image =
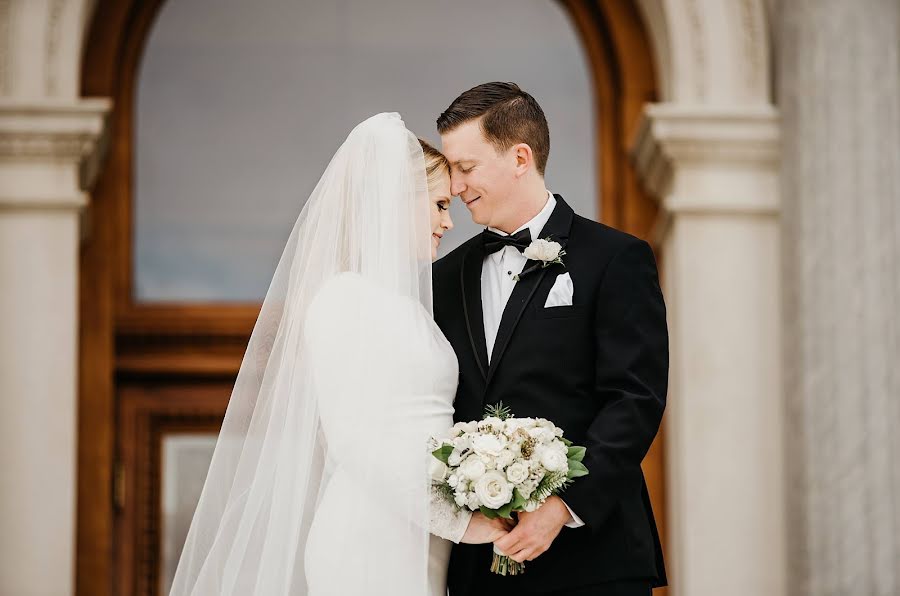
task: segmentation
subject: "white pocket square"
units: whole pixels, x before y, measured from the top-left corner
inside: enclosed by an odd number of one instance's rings
[[[557,276],[554,284],[550,291],[543,308],[565,306],[571,306],[574,292],[574,284],[568,272]]]

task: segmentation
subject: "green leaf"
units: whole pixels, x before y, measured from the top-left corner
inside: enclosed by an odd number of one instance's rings
[[[581,462],[573,460],[569,460],[569,470],[567,476],[568,479],[573,479],[590,474],[588,470]]]
[[[567,459],[576,461],[581,462],[586,454],[586,447],[580,446],[569,446],[567,455]]]
[[[501,507],[497,510],[497,515],[506,519],[512,519],[511,513],[513,509],[512,501],[511,501],[505,505]]]
[[[433,456],[445,464],[449,466],[449,457],[454,449],[452,445],[442,445],[441,447],[432,452]]]
[[[523,507],[527,500],[520,492],[518,489],[514,489],[513,494],[513,498],[512,502],[514,510],[518,510]]]
[[[573,442],[563,437],[560,437],[560,441],[562,441],[567,447],[571,447],[573,444]]]
[[[487,508],[482,505],[479,509],[483,515],[489,519],[494,519],[498,517],[498,513],[495,511]]]

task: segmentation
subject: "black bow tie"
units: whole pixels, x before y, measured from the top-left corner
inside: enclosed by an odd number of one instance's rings
[[[486,254],[491,254],[500,250],[506,246],[512,246],[523,252],[531,243],[531,238],[530,229],[526,228],[512,235],[501,235],[486,228],[482,233],[482,237]]]

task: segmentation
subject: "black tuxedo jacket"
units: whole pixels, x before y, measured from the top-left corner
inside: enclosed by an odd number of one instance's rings
[[[489,366],[486,352],[480,282],[484,253],[481,235],[474,237],[434,264],[434,317],[456,352],[460,369],[454,416],[457,421],[481,419],[485,405],[502,401],[518,417],[546,417],[562,428],[567,438],[588,448],[584,462],[590,474],[578,479],[560,496],[587,525],[579,528],[564,527],[548,551],[526,565],[525,575],[499,578],[510,593],[539,593],[632,578],[649,578],[654,586],[667,584],[661,548],[644,478],[640,465],[657,432],[665,406],[668,368],[668,338],[664,306],[653,252],[646,242],[575,214],[559,195],[555,195],[558,203],[539,236],[559,241],[566,251],[562,264],[538,269],[517,281],[504,311]],[[491,545],[454,545],[448,579],[451,596],[463,596],[490,579]],[[542,307],[557,276],[569,271],[575,287],[572,306]]]

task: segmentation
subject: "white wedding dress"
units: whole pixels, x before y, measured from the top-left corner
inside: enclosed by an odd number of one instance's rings
[[[450,540],[460,540],[471,517],[434,495],[429,481],[428,437],[450,429],[458,374],[455,355],[433,320],[430,201],[422,146],[396,113],[381,113],[358,124],[340,146],[300,212],[283,251],[241,363],[203,489],[174,578],[170,596],[438,596],[444,594]]]
[[[411,568],[420,563],[420,547],[393,537],[410,522],[401,506],[403,494],[416,495],[419,487],[399,486],[389,476],[372,485],[373,477],[363,466],[393,465],[393,453],[361,461],[365,448],[365,432],[415,433],[424,458],[430,457],[425,447],[428,436],[443,436],[453,423],[453,403],[458,380],[458,365],[454,351],[428,312],[418,302],[385,290],[356,273],[342,273],[324,284],[309,308],[304,337],[315,370],[314,379],[321,398],[320,413],[324,440],[327,445],[326,478],[306,546],[305,565],[310,596],[382,594],[372,583],[379,570],[365,567],[371,563],[389,569]],[[456,511],[455,506],[430,489],[428,540],[428,588],[430,596],[444,596],[451,543],[460,541],[472,514]],[[400,576],[385,594],[413,593]],[[348,353],[379,355],[377,366],[369,366],[368,358],[348,358]],[[361,338],[359,320],[369,323]],[[359,400],[360,395],[371,394],[371,400]],[[353,572],[364,567],[365,573]]]

